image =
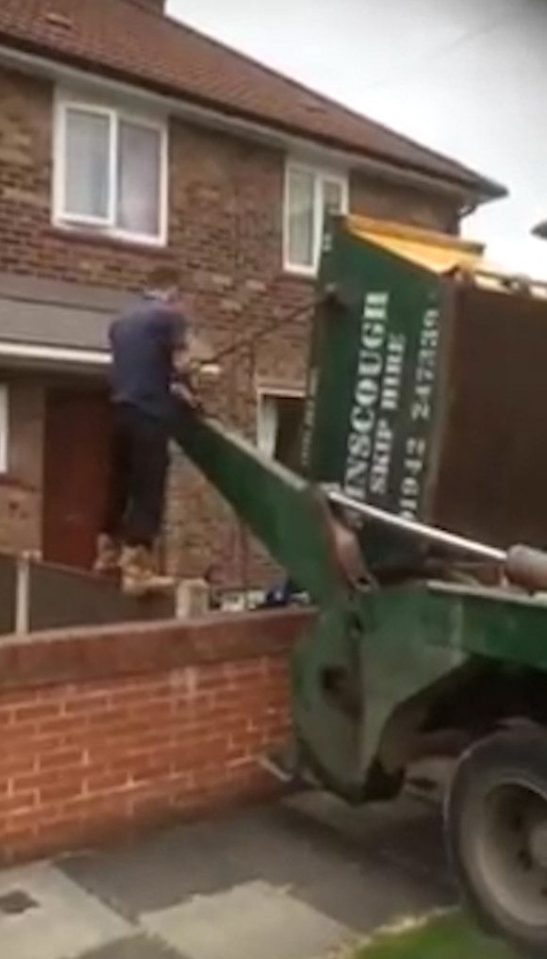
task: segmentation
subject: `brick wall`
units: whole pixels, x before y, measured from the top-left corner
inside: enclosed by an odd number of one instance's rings
[[[153,625],[53,633],[21,642],[9,639],[0,643],[0,861],[5,862],[77,846],[227,804],[273,795],[278,787],[256,762],[266,751],[286,741],[289,733],[288,661],[292,645],[308,624],[309,614],[297,612],[225,617],[184,625]]]
[[[449,197],[427,193],[418,189],[384,182],[378,179],[353,176],[351,182],[351,201],[355,211],[375,218],[402,221],[414,226],[455,234],[459,232],[459,222],[456,210]]]
[[[172,120],[170,134],[170,182],[169,247],[165,252],[54,230],[50,218],[52,86],[44,81],[0,69],[0,270],[129,290],[139,289],[152,263],[178,263],[182,269],[185,285],[195,298],[195,308],[214,347],[224,348],[265,322],[272,324],[272,333],[253,351],[243,351],[225,365],[221,379],[208,399],[209,405],[253,437],[256,417],[256,385],[262,380],[293,386],[304,384],[308,322],[304,319],[276,334],[275,322],[289,309],[312,300],[312,283],[282,273],[282,205],[284,158],[281,152],[228,135]],[[199,575],[210,562],[220,562],[228,580],[241,579],[246,552],[246,539],[211,490],[177,459],[173,470],[165,549],[170,567],[187,575]],[[350,182],[352,210],[452,230],[455,225],[455,212],[445,199],[355,175]]]

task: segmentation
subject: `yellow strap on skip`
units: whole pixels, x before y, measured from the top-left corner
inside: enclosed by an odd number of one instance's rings
[[[482,245],[465,241],[457,237],[395,223],[354,216],[348,218],[348,228],[353,235],[372,243],[398,256],[437,274],[449,273],[458,268],[474,270],[481,262],[484,249]]]

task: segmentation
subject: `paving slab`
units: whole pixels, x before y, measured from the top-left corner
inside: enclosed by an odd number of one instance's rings
[[[73,882],[52,865],[44,863],[19,869],[8,870],[0,873],[0,902],[19,901],[19,909],[0,910],[0,955],[6,959],[76,959],[83,953],[127,938],[133,929],[122,918]]]
[[[300,959],[316,959],[342,947],[353,939],[353,931],[265,882],[255,881],[209,897],[199,896],[177,907],[142,917],[143,925],[190,959]]]
[[[358,819],[319,796],[312,802],[309,798],[283,805],[273,805],[206,822],[178,827],[130,846],[70,857],[58,865],[75,881],[134,923],[144,914],[162,912],[199,896],[212,896],[255,881],[262,881],[277,889],[290,890],[292,896],[336,922],[363,931],[399,918],[406,908],[416,910],[452,903],[454,895],[444,863],[437,812],[422,804],[404,803],[394,812],[387,805],[359,811]]]
[[[87,952],[78,957],[78,959],[188,959],[179,952],[174,951],[160,942],[145,935],[138,935],[126,940],[120,941],[91,952]]]
[[[271,813],[272,828],[262,829],[262,813],[251,810],[246,812],[195,823],[188,823],[144,837],[137,844],[127,845],[65,857],[59,864],[60,868],[75,881],[132,920],[137,920],[142,913],[166,909],[197,894],[208,895],[253,878],[258,878],[269,869],[274,844],[276,812]],[[249,859],[250,847],[257,854]],[[267,849],[262,843],[265,833]]]

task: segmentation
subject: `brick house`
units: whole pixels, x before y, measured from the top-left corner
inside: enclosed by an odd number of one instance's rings
[[[503,195],[501,188],[460,165],[419,146],[167,18],[162,0],[2,0],[0,7],[0,547],[35,550],[48,559],[80,565],[89,563],[101,508],[108,428],[106,331],[110,317],[137,293],[153,263],[178,264],[213,347],[224,348],[269,322],[272,332],[227,362],[207,402],[280,457],[289,457],[301,408],[308,320],[275,330],[286,311],[311,300],[324,210],[348,210],[454,232],[462,215],[480,203]],[[246,538],[214,494],[178,456],[172,472],[164,548],[170,567],[195,576],[211,562],[221,562],[225,577],[237,581],[248,574],[249,550]]]

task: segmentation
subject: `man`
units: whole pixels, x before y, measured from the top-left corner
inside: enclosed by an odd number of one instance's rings
[[[193,394],[184,381],[184,371],[188,365],[188,325],[180,306],[179,276],[175,270],[159,267],[149,277],[148,290],[142,303],[112,323],[109,334],[112,353],[112,371],[111,380],[114,417],[109,484],[104,524],[98,543],[95,571],[105,575],[121,568],[123,590],[127,595],[140,596],[170,589],[173,580],[158,574],[154,561],[154,547],[162,522],[168,461],[168,423],[173,412],[172,383],[182,374],[176,389],[183,399],[195,406]]]

